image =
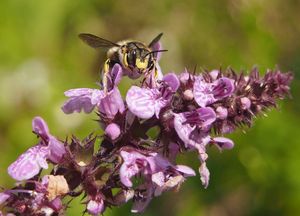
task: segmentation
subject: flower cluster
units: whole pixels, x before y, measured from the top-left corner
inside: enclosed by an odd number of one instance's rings
[[[122,78],[122,66],[116,63],[110,71],[108,90],[81,88],[68,90],[64,94],[69,98],[62,107],[64,113],[82,112],[89,113],[95,111],[99,117],[99,124],[105,133],[100,138],[91,134],[81,141],[74,136],[64,141],[59,140],[51,134],[45,121],[39,117],[35,117],[32,122],[33,131],[39,138],[38,144],[30,148],[8,167],[8,172],[11,177],[18,181],[17,187],[0,192],[0,203],[8,215],[61,215],[69,205],[61,201],[67,196],[74,197],[84,194],[86,208],[86,212],[92,215],[101,215],[107,207],[119,206],[133,199],[132,213],[142,212],[153,198],[171,189],[178,189],[187,177],[195,176],[196,172],[189,166],[176,164],[177,155],[190,151],[196,151],[199,157],[199,172],[201,181],[204,187],[208,187],[210,173],[206,163],[208,156],[206,152],[208,147],[215,146],[220,150],[233,148],[233,141],[222,136],[232,132],[240,126],[251,126],[255,117],[272,107],[276,107],[276,99],[282,99],[289,94],[289,85],[292,78],[292,73],[282,73],[278,70],[268,72],[261,78],[256,68],[247,75],[237,74],[230,68],[224,72],[220,70],[207,71],[197,74],[186,70],[180,74],[170,73],[151,81],[146,79],[138,86],[134,85],[130,87],[124,101],[117,86]],[[42,174],[42,169],[47,169],[50,162],[54,167],[48,176]],[[147,132],[153,128],[157,128],[157,134],[153,137],[148,136]],[[96,141],[100,141],[100,147],[95,147]]]

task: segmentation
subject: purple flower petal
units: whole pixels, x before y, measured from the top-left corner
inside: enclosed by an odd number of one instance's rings
[[[200,107],[204,107],[207,105],[212,103],[216,101],[212,93],[212,88],[211,84],[205,82],[202,77],[198,77],[195,82],[194,85],[193,94],[194,92],[194,98],[197,103]]]
[[[195,171],[191,168],[187,166],[183,165],[177,165],[176,167],[175,165],[176,170],[184,174],[184,177],[194,176],[196,175]]]
[[[179,79],[178,78],[176,74],[174,73],[170,73],[168,74],[163,77],[163,81],[167,83],[171,88],[173,92],[176,92],[180,85]]]
[[[81,112],[82,110],[86,113],[90,113],[94,108],[101,100],[104,96],[104,95],[103,91],[97,89],[79,88],[77,89],[72,89],[65,92],[65,96],[71,98],[67,100],[62,107],[63,112],[67,114],[69,114],[75,112]]]
[[[161,43],[159,42],[156,43],[151,46],[153,47],[150,47],[152,51],[161,50],[163,49]],[[155,57],[157,62],[160,60],[162,53],[163,52],[158,52],[154,54],[154,58]]]
[[[152,174],[151,178],[152,182],[156,184],[157,186],[161,186],[162,187],[164,185],[165,181],[165,176],[163,172],[162,171]]]
[[[9,197],[10,199],[10,195],[4,192],[0,193],[0,205],[2,205]]]
[[[199,118],[202,123],[200,126],[202,127],[206,127],[211,125],[216,119],[216,115],[213,109],[209,107],[204,107],[206,108],[201,108],[197,109],[198,115],[199,113]]]
[[[59,212],[64,206],[60,197],[57,197],[49,203],[49,205],[54,211]]]
[[[39,135],[48,137],[49,135],[49,129],[46,123],[41,117],[38,116],[36,117],[32,120],[32,127],[34,132]]]
[[[41,137],[42,137],[42,142],[46,145],[48,146],[49,152],[48,159],[55,163],[59,163],[66,151],[63,143],[62,143],[53,136],[50,134],[48,126],[46,122],[40,117],[35,117],[32,122],[33,131]]]
[[[163,107],[167,106],[167,105],[169,102],[169,100],[166,100],[162,98],[158,98],[155,102],[154,110],[155,108],[155,113],[156,119],[157,117],[159,120],[159,116],[160,112]]]
[[[141,77],[141,75],[138,70],[132,70],[134,71],[124,68],[122,68],[123,71],[122,72],[124,76],[127,76],[131,79],[136,79],[140,77]]]
[[[93,93],[94,89],[86,88],[77,88],[75,89],[71,89],[64,92],[64,95],[67,97],[77,97],[81,96],[90,95]]]
[[[113,119],[115,115],[119,112],[119,113],[123,113],[125,109],[125,106],[122,97],[118,88],[116,87],[106,94],[107,95],[100,100],[99,109],[99,111],[103,114],[108,118]]]
[[[123,164],[120,169],[120,179],[123,185],[125,185],[127,187],[132,187],[133,185],[132,181],[131,183],[131,178],[140,172],[140,170],[136,163],[129,166],[126,166],[126,164]]]
[[[212,92],[214,96],[215,99],[218,100],[222,99],[229,96],[233,93],[234,89],[234,80],[224,77],[217,79],[216,81],[212,83]]]
[[[56,139],[56,138],[52,136],[51,135],[49,139],[48,146],[49,152],[48,159],[55,163],[59,163],[62,159],[64,155],[66,152],[64,144]]]
[[[92,112],[95,107],[95,105],[91,104],[91,102],[89,98],[83,97],[75,97],[77,98],[72,98],[66,101],[67,102],[63,105],[62,109],[65,114],[70,114],[75,112],[79,113],[83,110],[85,113],[89,113]]]
[[[150,89],[142,88],[136,86],[132,86],[128,91],[127,93],[126,100],[129,110],[138,117],[144,119],[148,119],[152,117],[154,115],[155,111],[155,100],[156,100],[154,92]]]
[[[126,100],[129,110],[138,117],[142,118],[143,119],[149,119],[155,114],[157,118],[159,118],[160,110],[164,107],[165,107],[170,103],[173,93],[171,90],[171,88],[165,85],[160,85],[157,82],[158,86],[157,86],[153,88],[141,88],[136,86],[132,86],[128,91],[127,93]],[[169,81],[173,80],[175,75],[170,75],[168,79]],[[175,89],[176,87],[176,82],[174,86]]]
[[[153,174],[152,174],[151,178],[152,182],[154,185],[153,185],[155,189],[154,192],[154,196],[158,196],[162,194],[161,193],[164,191],[164,187],[166,183],[166,181],[165,174],[161,171]]]
[[[149,164],[151,171],[151,173],[154,173],[159,172],[167,168],[168,167],[172,166],[170,162],[167,159],[156,153],[153,153],[151,156],[147,157],[147,160]]]
[[[234,145],[233,141],[227,138],[223,137],[216,137],[212,139],[215,144],[221,149],[231,149],[235,146]]]
[[[198,77],[195,82],[194,85],[194,89],[193,91],[195,100],[199,106],[204,107],[215,102],[231,95],[234,91],[234,81],[231,79],[224,77],[220,78],[216,80],[212,83],[207,83],[202,77]]]
[[[110,72],[109,73],[109,79],[108,88],[111,89],[112,89],[119,84],[121,80],[123,75],[122,68],[119,64],[114,64],[114,65]]]
[[[206,145],[208,142],[208,137],[209,137],[205,130],[200,131],[198,130],[194,130],[198,127],[204,127],[204,128],[208,127],[214,122],[216,118],[216,114],[214,112],[212,108],[206,107],[204,108],[200,108],[195,111],[182,113],[178,114],[175,114],[174,123],[174,127],[180,139],[184,142],[186,147],[197,147],[197,145]]]
[[[133,152],[121,151],[120,154],[124,161],[120,168],[120,179],[122,183],[123,184],[128,187],[132,187],[133,184],[132,183],[130,179],[141,171],[142,171],[142,169],[146,167],[148,163],[145,156],[139,153],[135,152]],[[137,162],[138,160],[138,164]]]
[[[48,165],[46,160],[49,153],[49,152],[48,148],[40,145],[38,145],[28,149],[26,152],[19,156],[19,158],[8,167],[8,172],[10,176],[18,181],[26,180],[31,178],[38,174],[41,168],[47,169]]]
[[[184,114],[176,114],[174,120],[174,127],[179,137],[184,143],[187,148],[190,145],[195,145],[195,143],[194,141],[190,139],[190,135],[194,130],[196,127],[197,126],[192,126],[189,124],[185,124],[183,123],[187,120],[186,119],[184,116]]]

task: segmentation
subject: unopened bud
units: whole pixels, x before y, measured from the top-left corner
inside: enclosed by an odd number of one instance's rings
[[[105,134],[113,140],[117,139],[120,135],[121,131],[120,132],[120,127],[116,124],[114,123],[112,123],[108,125],[105,130]]]
[[[193,100],[194,96],[192,90],[190,89],[188,89],[184,91],[183,95],[184,99],[188,101]]]

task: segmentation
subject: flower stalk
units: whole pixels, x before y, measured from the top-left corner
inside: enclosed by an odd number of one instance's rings
[[[225,71],[215,70],[209,72],[205,71],[198,74],[188,71],[179,74],[169,73],[160,78],[150,82],[146,80],[138,86],[130,86],[124,101],[117,86],[122,78],[122,66],[115,64],[110,72],[109,91],[105,92],[100,89],[81,88],[68,90],[64,93],[68,98],[62,107],[63,113],[70,114],[74,112],[97,113],[99,125],[104,132],[101,138],[91,134],[81,141],[75,137],[62,141],[51,134],[45,121],[40,117],[35,117],[32,122],[33,131],[37,136],[39,140],[38,144],[30,148],[8,167],[8,174],[18,182],[17,186],[13,188],[0,193],[0,204],[5,212],[9,215],[63,215],[69,204],[62,201],[67,197],[74,197],[84,194],[83,204],[86,205],[86,212],[92,215],[100,215],[108,208],[122,205],[132,199],[133,204],[132,213],[143,212],[153,198],[169,190],[178,190],[182,183],[189,177],[195,176],[196,172],[188,166],[176,164],[176,157],[188,151],[195,151],[199,156],[199,169],[200,179],[204,187],[208,187],[210,174],[207,164],[208,155],[205,151],[211,146],[215,146],[221,150],[234,148],[233,141],[222,136],[231,133],[241,126],[251,127],[255,117],[267,111],[272,107],[276,107],[278,99],[282,99],[289,95],[289,86],[293,77],[291,73],[283,73],[279,70],[267,71],[265,75],[261,77],[255,67],[248,75],[238,74],[231,69]],[[48,168],[50,163],[54,166],[49,175],[43,176],[41,171]],[[147,132],[153,128],[159,128],[157,134],[153,137],[148,137]],[[95,148],[95,142],[100,142],[100,148]]]

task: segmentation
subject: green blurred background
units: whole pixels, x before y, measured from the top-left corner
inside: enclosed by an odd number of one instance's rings
[[[160,65],[165,73],[171,71],[182,72],[185,67],[192,69],[196,65],[210,69],[231,66],[237,70],[248,70],[254,65],[258,66],[263,74],[267,68],[273,68],[277,65],[284,71],[294,71],[295,77],[292,87],[293,98],[280,103],[279,109],[269,112],[267,117],[260,117],[252,129],[247,129],[245,135],[241,130],[231,136],[236,145],[233,150],[220,153],[215,149],[209,149],[208,165],[211,172],[211,181],[207,190],[203,189],[198,176],[187,180],[178,193],[169,192],[153,200],[144,215],[209,215],[213,216],[242,215],[300,215],[300,162],[299,119],[300,105],[299,98],[300,82],[300,2],[296,0],[222,0],[218,1],[204,0],[192,0],[180,1],[172,0],[150,1],[93,0],[87,1],[59,0],[46,1],[26,0],[0,0],[0,7],[0,157],[0,186],[13,187],[13,182],[6,172],[6,168],[23,151],[38,141],[31,132],[31,119],[36,115],[42,116],[48,123],[52,133],[63,139],[66,135],[75,134],[82,138],[92,131],[99,131],[97,123],[91,120],[96,118],[95,114],[88,115],[82,114],[64,115],[60,109],[65,99],[63,92],[69,88],[84,87],[96,87],[95,81],[99,81],[99,69],[105,57],[105,52],[93,50],[81,42],[76,35],[81,32],[89,32],[114,41],[130,38],[148,42],[160,32],[165,32],[162,40],[164,48],[170,50],[163,55]],[[179,159],[196,170],[200,162],[194,153]],[[122,207],[107,211],[105,215],[130,215],[130,203]],[[67,215],[79,215],[83,209],[79,204],[81,200],[73,200],[73,208],[69,210]],[[124,94],[131,81],[127,79],[120,84]]]

